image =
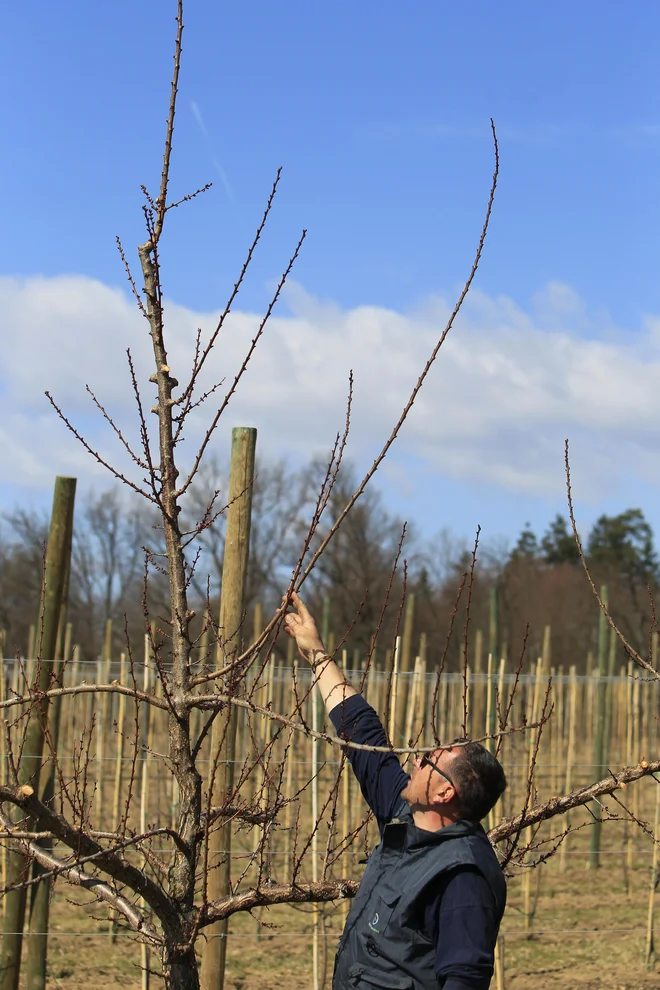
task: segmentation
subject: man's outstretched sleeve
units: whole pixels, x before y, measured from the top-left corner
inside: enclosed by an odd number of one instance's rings
[[[361,788],[364,797],[376,817],[381,834],[385,824],[391,819],[402,792],[410,777],[403,770],[395,754],[362,750],[346,747],[346,753]],[[330,716],[337,733],[341,738],[365,745],[384,747],[388,745],[385,731],[377,714],[361,695],[353,695],[332,710]]]

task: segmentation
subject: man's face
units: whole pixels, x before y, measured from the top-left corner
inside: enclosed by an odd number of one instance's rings
[[[457,792],[453,781],[452,766],[460,752],[456,747],[443,749],[438,749],[416,756],[412,761],[410,780],[400,795],[408,802],[412,810],[423,810],[432,809],[440,811],[455,799]]]

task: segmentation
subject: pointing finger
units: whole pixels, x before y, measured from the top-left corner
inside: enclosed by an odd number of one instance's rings
[[[310,615],[306,606],[298,594],[295,591],[292,595],[292,602],[302,619]]]

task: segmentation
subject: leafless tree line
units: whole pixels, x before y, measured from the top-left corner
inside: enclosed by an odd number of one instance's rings
[[[541,652],[544,627],[551,625],[555,655],[566,670],[572,663],[585,672],[596,649],[598,611],[583,578],[568,519],[557,518],[547,529],[544,548],[526,529],[515,547],[482,541],[472,597],[472,624],[484,632],[489,650],[501,654],[513,653],[529,625],[530,655]],[[112,655],[123,650],[126,628],[133,639],[143,631],[144,547],[158,545],[157,515],[118,486],[96,494],[88,494],[76,517],[68,613],[82,657],[93,661],[102,653],[108,619],[113,620]],[[351,656],[368,651],[404,521],[387,512],[377,490],[368,488],[325,551],[309,581],[306,595],[319,616],[326,612],[333,635],[352,626],[345,645]],[[265,615],[274,612],[289,577],[325,467],[318,460],[297,468],[258,457],[253,487],[252,526],[245,595],[246,627],[253,628],[257,605]],[[44,548],[47,536],[48,517],[26,507],[6,513],[0,524],[0,629],[5,629],[5,654],[26,656],[39,601]],[[617,622],[637,650],[644,648],[651,616],[648,588],[654,593],[657,586],[656,562],[648,559],[626,520],[632,511],[604,519],[610,531],[595,527],[587,542],[587,554],[597,586],[608,586],[610,606]],[[407,524],[403,554],[407,564],[407,590],[414,598],[413,641],[424,632],[430,657],[440,657],[458,583],[469,558],[469,546],[445,528],[430,537]],[[199,533],[200,563],[191,583],[190,598],[198,616],[192,625],[196,635],[201,627],[207,599],[214,614],[218,613],[224,551],[225,513]],[[211,457],[202,463],[185,511],[192,524],[202,516],[214,491],[228,492],[228,466]],[[347,464],[335,483],[326,512],[332,522],[355,488],[355,469]],[[149,611],[157,614],[167,607],[167,588],[162,574],[152,572],[147,591]],[[394,639],[395,610],[388,609],[381,624],[381,667]],[[461,653],[460,636],[453,635],[447,669],[457,669]],[[354,606],[367,595],[359,616],[354,622]],[[396,575],[394,599],[401,594],[401,578]],[[316,541],[323,539],[328,524],[321,524]],[[278,640],[276,650],[286,655],[286,644]],[[496,633],[491,637],[493,610]]]

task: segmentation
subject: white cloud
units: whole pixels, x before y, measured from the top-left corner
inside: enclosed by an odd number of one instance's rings
[[[582,498],[614,493],[624,473],[660,485],[660,429],[653,411],[660,388],[660,320],[650,318],[640,332],[623,334],[607,324],[601,337],[578,294],[569,286],[553,283],[536,297],[528,311],[507,297],[491,298],[475,291],[443,348],[396,446],[424,464],[424,472],[466,481],[487,482],[501,490],[554,497],[563,487],[563,440],[571,437]],[[125,360],[127,345],[135,355],[147,411],[154,398],[147,327],[128,294],[82,276],[0,278],[2,365],[0,372],[0,429],[6,480],[37,489],[49,488],[55,473],[74,473],[83,479],[99,478],[99,470],[49,410],[42,393],[47,387],[88,437],[110,457],[118,448],[83,390],[87,382],[134,440],[138,434]],[[349,368],[356,374],[351,456],[365,463],[388,434],[447,318],[451,302],[438,297],[408,315],[369,305],[348,310],[313,299],[295,284],[286,296],[290,315],[273,318],[235,399],[230,404],[219,439],[226,444],[229,426],[240,422],[260,428],[259,450],[273,457],[292,453],[304,457],[327,448],[343,423]],[[184,384],[198,325],[208,334],[218,314],[196,313],[169,302],[166,313],[171,371]],[[227,321],[204,382],[224,376],[228,385],[239,366],[259,318],[240,312]],[[188,459],[213,409],[211,404],[196,412],[187,432]],[[125,458],[114,458],[125,469]]]

